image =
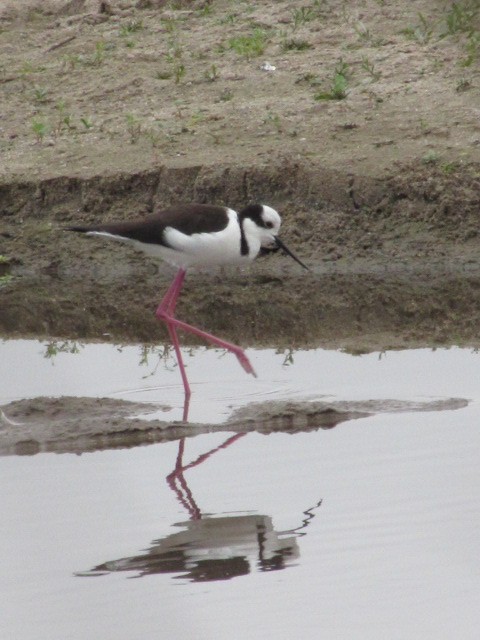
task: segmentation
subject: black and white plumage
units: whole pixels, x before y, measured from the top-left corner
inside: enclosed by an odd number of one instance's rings
[[[228,207],[198,204],[192,204],[164,209],[154,215],[140,220],[88,226],[72,226],[69,230],[126,242],[150,255],[164,260],[178,267],[178,272],[155,312],[157,318],[165,322],[174,346],[185,391],[185,398],[183,420],[187,421],[189,400],[191,394],[177,334],[177,328],[200,337],[216,346],[234,353],[246,372],[256,376],[254,369],[244,351],[240,347],[175,318],[175,308],[184,280],[187,268],[194,266],[209,266],[246,263],[255,259],[262,249],[281,249],[303,267],[307,268],[283,243],[278,237],[281,219],[277,211],[266,205],[255,204],[247,206],[238,213]]]
[[[209,266],[241,263],[251,261],[259,254],[261,249],[280,248],[305,268],[307,268],[278,238],[281,221],[278,212],[269,206],[256,204],[247,206],[238,213],[227,207],[211,205],[193,204],[167,208],[153,215],[140,220],[97,225],[89,227],[79,226],[70,227],[69,230],[106,237],[125,242],[153,257],[162,259],[180,268],[186,269],[192,266]]]

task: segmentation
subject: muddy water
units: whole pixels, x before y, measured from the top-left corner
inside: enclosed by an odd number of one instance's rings
[[[480,355],[467,349],[419,350],[358,356],[319,350],[290,353],[269,350],[248,352],[260,377],[248,378],[230,356],[199,349],[185,354],[194,393],[189,416],[192,424],[216,423],[224,431],[128,449],[106,449],[78,455],[49,453],[0,459],[1,493],[0,595],[3,637],[27,640],[102,638],[270,638],[476,638],[478,630],[480,491],[479,473]],[[145,404],[166,422],[182,419],[182,390],[173,360],[133,347],[116,348],[110,345],[79,345],[79,353],[58,352],[32,340],[0,343],[0,402],[7,414],[11,401],[42,396],[77,396],[84,398],[103,396]],[[253,402],[272,403],[288,400],[302,405],[317,400],[350,401],[371,409],[367,417],[349,420],[329,429],[299,430],[295,433],[232,432],[229,423],[232,412]],[[74,345],[54,345],[68,351]]]

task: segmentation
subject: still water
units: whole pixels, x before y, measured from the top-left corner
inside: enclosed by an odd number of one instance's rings
[[[78,455],[44,453],[33,456],[9,456],[0,459],[0,606],[2,639],[43,640],[174,638],[211,639],[279,638],[374,639],[478,638],[480,579],[480,355],[467,349],[419,350],[357,356],[320,350],[298,352],[248,351],[259,377],[249,378],[231,356],[201,349],[184,352],[193,391],[189,420],[221,423],[240,405],[271,399],[389,399],[425,401],[452,397],[468,399],[467,407],[453,411],[386,413],[343,423],[332,429],[294,433],[204,434],[181,441]],[[179,420],[182,414],[182,387],[173,360],[133,347],[82,345],[78,353],[58,352],[51,358],[44,357],[53,349],[34,341],[0,342],[0,405],[25,397],[66,395],[111,397],[156,404],[162,419]]]

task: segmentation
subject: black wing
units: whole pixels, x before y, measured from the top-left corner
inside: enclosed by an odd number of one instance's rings
[[[220,206],[193,204],[164,209],[151,216],[137,220],[90,226],[76,226],[68,227],[67,230],[84,233],[93,232],[102,232],[126,239],[135,240],[148,244],[157,244],[168,246],[164,237],[165,228],[173,228],[187,235],[198,233],[221,231],[228,225],[227,208]]]

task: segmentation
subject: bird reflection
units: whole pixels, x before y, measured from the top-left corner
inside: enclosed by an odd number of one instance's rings
[[[121,571],[136,572],[135,578],[155,574],[175,574],[175,578],[197,582],[225,580],[248,574],[256,570],[264,572],[283,569],[292,564],[299,556],[298,538],[306,534],[305,530],[315,515],[315,509],[320,506],[321,500],[313,507],[304,511],[304,518],[297,528],[282,532],[275,531],[271,516],[256,514],[225,516],[209,516],[203,515],[184,476],[185,472],[203,463],[214,454],[232,445],[247,434],[241,433],[227,438],[223,443],[203,454],[189,464],[184,464],[185,438],[180,441],[174,470],[167,477],[167,482],[179,502],[189,515],[189,520],[175,524],[180,530],[152,542],[149,548],[138,555],[105,562],[89,571],[75,574],[79,576],[96,576]]]

